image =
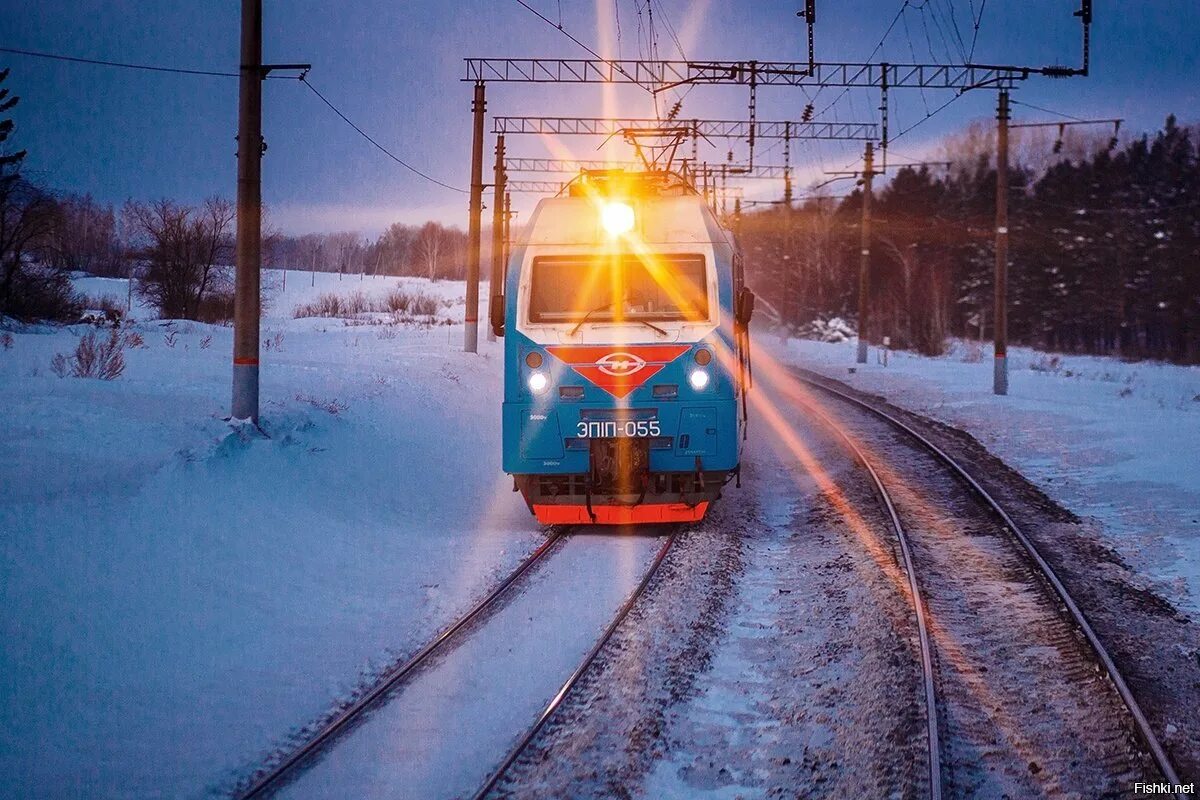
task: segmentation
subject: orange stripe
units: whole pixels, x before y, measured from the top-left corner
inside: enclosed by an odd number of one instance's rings
[[[680,503],[658,504],[648,504],[630,506],[593,505],[592,510],[595,515],[595,524],[612,525],[675,522],[696,522],[703,518],[709,505],[709,501],[703,501],[693,507]],[[535,504],[533,508],[538,522],[544,524],[593,524],[585,505],[551,505]]]
[[[248,365],[259,366],[259,358],[239,357],[234,357],[234,365],[241,365],[246,366]]]

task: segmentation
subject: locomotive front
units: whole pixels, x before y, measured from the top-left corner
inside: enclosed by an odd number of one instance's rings
[[[503,295],[492,298],[492,324],[505,338],[505,381],[503,411],[503,464],[538,520],[547,524],[699,521],[728,481],[739,474],[749,362],[748,323],[754,296],[742,286],[741,264],[731,237],[702,199],[684,183],[662,174],[585,173],[572,184],[569,196],[541,200],[508,263]]]

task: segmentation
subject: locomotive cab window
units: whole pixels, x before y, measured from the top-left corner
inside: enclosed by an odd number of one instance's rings
[[[708,283],[705,260],[701,255],[653,254],[642,256],[627,255],[604,257],[544,256],[533,260],[529,304],[529,321],[534,323],[591,322],[618,322],[624,319],[647,321],[705,321],[709,319]]]

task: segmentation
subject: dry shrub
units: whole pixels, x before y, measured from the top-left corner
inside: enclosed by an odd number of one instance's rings
[[[137,348],[142,348],[146,347],[144,339],[137,331],[129,331],[125,337],[125,346],[132,349]]]
[[[51,362],[51,371],[60,377],[65,377],[68,373],[75,377],[114,380],[123,373],[125,366],[123,352],[125,344],[118,332],[113,330],[107,338],[98,340],[94,332],[90,332],[80,338],[74,354],[69,359],[62,353],[55,354]]]
[[[394,288],[381,298],[372,298],[359,291],[344,295],[329,293],[322,294],[313,301],[299,305],[294,310],[294,318],[315,317],[351,317],[366,313],[391,313],[402,316],[433,316],[438,312],[439,300],[422,293],[411,293],[399,288]]]
[[[234,315],[234,294],[230,292],[210,292],[202,299],[197,308],[196,317],[197,321],[212,324],[228,325],[232,323]]]
[[[106,294],[92,296],[86,295],[83,296],[82,303],[85,309],[102,311],[107,313],[112,312],[123,313],[125,309],[125,304],[118,299],[115,295]]]
[[[12,349],[14,342],[12,335],[8,332],[0,333],[0,347],[7,351]]]
[[[439,304],[436,298],[419,293],[412,296],[411,313],[415,315],[432,316],[436,314],[438,310]]]
[[[294,310],[293,314],[294,318],[317,317],[337,317],[342,316],[342,305],[340,296],[333,293],[324,293],[311,302],[298,305]]]

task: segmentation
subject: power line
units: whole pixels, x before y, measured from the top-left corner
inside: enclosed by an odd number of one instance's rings
[[[364,138],[391,159],[413,173],[433,183],[450,190],[467,194],[466,190],[445,183],[431,176],[411,165],[394,154],[369,135],[335,106],[306,78],[303,74],[299,79],[322,101],[344,121]]]
[[[981,0],[981,2],[978,14],[974,19],[974,31],[972,37],[969,60],[973,61],[980,28],[987,0]]]
[[[523,0],[515,1],[552,27],[556,29],[595,58],[608,63],[632,81],[653,94],[653,90],[638,82],[621,67],[619,63],[605,58],[598,53],[589,46],[566,30],[561,24],[556,24],[536,9]]]
[[[178,68],[135,63],[77,57],[59,54],[13,48],[0,47],[0,52],[66,62],[166,73],[206,76],[229,77],[239,77],[238,72],[231,72]]]
[[[893,143],[904,135],[922,124],[943,110],[956,100],[963,96],[962,94],[956,94],[932,111],[927,113],[924,117],[898,133],[891,139]]]
[[[905,9],[909,6],[911,0],[904,0],[899,10],[895,16],[879,41],[865,60],[869,63],[883,45],[888,36],[891,32],[904,13]],[[823,115],[841,99],[849,90],[849,86],[842,90],[835,98],[820,111],[818,115]],[[817,100],[824,86],[819,86],[811,101]]]
[[[1013,104],[1023,106],[1047,113],[1053,114],[1077,122],[1084,122],[1084,119],[1072,115],[1020,101],[1014,100],[1009,100]]]

